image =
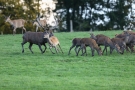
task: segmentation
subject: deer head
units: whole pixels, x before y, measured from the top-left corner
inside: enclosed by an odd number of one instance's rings
[[[10,20],[10,16],[12,15],[10,15],[6,18],[5,22],[11,21]]]

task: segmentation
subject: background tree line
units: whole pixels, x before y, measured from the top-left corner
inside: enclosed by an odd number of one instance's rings
[[[57,0],[56,8],[56,12],[60,13],[60,17],[62,18],[62,16],[65,21],[66,19],[67,25],[67,30],[70,30],[70,20],[73,20],[73,25],[74,30],[80,31],[85,30],[112,30],[110,29],[122,30],[124,25],[127,25],[130,21],[131,23],[131,19],[128,15],[130,14],[128,13],[132,13],[132,4],[135,3],[133,0]],[[103,23],[98,23],[98,22],[102,22]],[[66,17],[63,17],[64,16]]]
[[[127,25],[130,21],[131,23],[131,18],[129,17],[129,13],[131,13],[132,9],[132,5],[134,0],[52,0],[56,3],[56,7],[55,10],[52,10],[56,15],[57,20],[59,20],[59,31],[70,31],[70,20],[74,21],[73,22],[73,27],[74,31],[80,31],[99,30],[110,30],[114,29],[118,30],[122,30],[124,25]],[[18,0],[1,0],[0,3],[0,29],[1,33],[12,33],[12,28],[9,24],[4,21],[5,20],[4,16],[8,16],[11,15],[11,19],[15,19],[22,18],[28,21],[25,27],[26,27],[27,30],[35,31],[35,29],[30,21],[35,19],[37,14],[40,13],[44,13],[49,14],[50,12],[50,8],[46,9],[43,10],[39,8],[41,0],[21,0],[24,2],[23,3]],[[16,30],[19,31],[21,30]]]

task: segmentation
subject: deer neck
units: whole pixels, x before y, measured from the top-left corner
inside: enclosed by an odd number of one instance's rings
[[[51,45],[53,45],[53,44],[49,37],[46,39],[48,39],[48,43]]]
[[[6,22],[8,22],[12,25],[13,25],[13,21],[10,19]]]

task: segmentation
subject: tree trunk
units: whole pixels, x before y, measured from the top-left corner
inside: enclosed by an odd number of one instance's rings
[[[67,31],[70,31],[70,17],[69,8],[67,8],[67,15],[66,19],[67,27]]]

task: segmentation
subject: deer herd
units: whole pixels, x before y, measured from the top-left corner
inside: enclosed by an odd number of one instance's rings
[[[95,35],[92,33],[90,33],[90,37],[86,38],[73,38],[72,42],[72,46],[69,49],[68,54],[69,56],[71,51],[75,46],[75,50],[76,56],[78,56],[81,49],[82,54],[80,55],[87,55],[87,52],[86,47],[90,47],[92,56],[94,56],[95,49],[97,52],[97,54],[101,56],[102,55],[103,55],[105,51],[107,56],[107,47],[111,48],[110,49],[110,54],[112,54],[114,49],[115,50],[119,53],[123,55],[125,50],[131,52],[131,53],[134,52],[135,36],[135,32],[131,31],[124,31],[120,34],[116,34],[113,39],[105,35],[101,34]],[[9,17],[4,21],[7,22],[14,27],[13,32],[13,36],[16,32],[17,27],[18,28],[22,28],[23,40],[21,44],[22,46],[22,53],[24,53],[24,49],[23,45],[28,42],[29,42],[29,48],[32,53],[33,53],[32,49],[31,48],[33,44],[34,44],[38,45],[40,50],[41,50],[41,53],[43,53],[45,52],[47,48],[46,43],[48,43],[50,51],[54,54],[54,51],[53,53],[52,48],[55,48],[56,53],[60,52],[60,50],[63,54],[63,52],[61,48],[60,43],[57,37],[55,35],[54,37],[53,31],[48,28],[46,20],[40,20],[40,17],[37,17],[35,21],[34,20],[33,25],[36,25],[36,32],[26,31],[26,29],[24,27],[24,25],[26,21],[22,19],[11,20],[9,15]],[[46,31],[42,32],[37,32],[39,27],[41,27]],[[45,48],[46,49],[42,50],[41,46],[43,45]],[[101,46],[104,46],[103,50],[102,52]],[[25,33],[23,35],[23,30],[25,30]]]
[[[92,54],[93,57],[94,55],[94,51],[96,50],[98,54],[99,55],[103,55],[106,50],[106,56],[107,54],[107,47],[111,48],[110,49],[110,54],[112,54],[113,50],[115,50],[119,53],[123,55],[125,50],[132,53],[133,52],[134,52],[135,36],[135,32],[131,31],[124,31],[120,34],[116,34],[114,38],[111,38],[102,34],[95,35],[92,33],[90,33],[90,37],[88,38],[74,38],[72,41],[72,45],[69,50],[68,55],[70,55],[71,49],[75,47],[75,51],[77,56],[78,56],[79,51],[82,50],[82,54],[81,54],[82,56],[86,53],[87,56],[86,47],[88,46],[90,47]],[[103,51],[102,51],[100,46],[102,45],[104,47]],[[80,48],[77,51],[77,49],[79,46]],[[85,50],[83,53],[83,49]]]

